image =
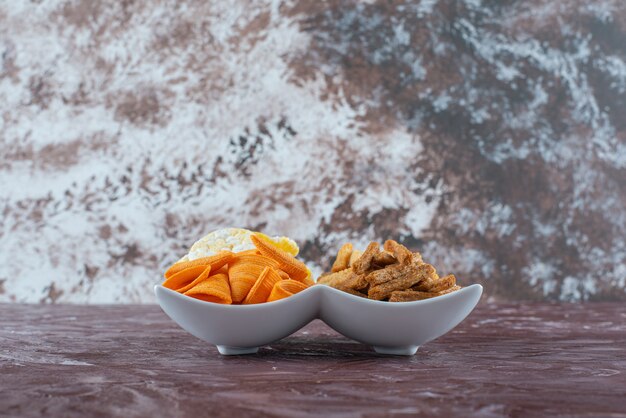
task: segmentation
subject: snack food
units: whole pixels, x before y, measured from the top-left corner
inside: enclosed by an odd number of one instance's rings
[[[421,300],[443,295],[460,289],[453,274],[441,278],[432,265],[424,262],[420,253],[411,251],[407,248],[393,240],[388,240],[384,243],[382,252],[379,243],[371,242],[363,253],[354,250],[351,243],[344,244],[339,251],[330,273],[324,274],[318,278],[317,283],[330,286],[354,295],[382,301],[401,302]]]
[[[299,249],[296,243],[288,237],[280,236],[271,237],[267,235],[241,228],[223,228],[209,233],[194,243],[187,254],[179,261],[188,261],[216,254],[222,251],[228,251],[238,253],[250,250],[255,252],[256,248],[250,239],[253,234],[295,257],[298,253]]]
[[[210,302],[225,304],[254,304],[278,300],[302,291],[313,284],[310,271],[305,264],[295,258],[298,252],[297,244],[286,237],[270,237],[264,234],[237,228],[228,228],[212,232],[195,243],[188,254],[165,271],[163,286],[194,298]]]

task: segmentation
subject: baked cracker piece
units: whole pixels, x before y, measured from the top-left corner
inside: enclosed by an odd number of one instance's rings
[[[456,285],[441,291],[437,292],[424,292],[409,290],[400,291],[396,291],[392,292],[389,301],[392,302],[405,302],[421,300],[427,299],[439,296],[453,292],[460,289],[460,287]]]
[[[356,261],[357,260],[360,258],[363,253],[362,251],[358,250],[353,250],[349,260],[349,267],[352,267]]]
[[[335,287],[340,284],[347,280],[353,273],[351,268],[350,268],[337,272],[323,275],[318,278],[317,283],[322,284],[328,285],[332,287]]]
[[[365,298],[367,298],[367,294],[361,292],[357,290],[355,290],[349,287],[347,287],[343,285],[338,285],[340,286],[336,287],[337,289],[347,293],[349,293],[353,295]]]
[[[387,282],[402,274],[402,271],[408,267],[406,265],[396,264],[395,265],[391,265],[381,269],[375,270],[371,272],[366,275],[366,279],[371,286],[376,286]]]
[[[376,286],[390,281],[395,278],[411,273],[405,273],[407,272],[414,271],[420,264],[413,263],[408,265],[406,264],[397,264],[389,265],[382,269],[372,271],[366,276],[366,280],[368,281],[371,286]]]
[[[386,266],[398,263],[398,261],[394,255],[387,251],[383,251],[376,254],[373,258],[373,264],[375,267],[382,268],[386,267]]]
[[[435,272],[424,280],[412,286],[411,286],[410,290],[426,292],[432,291],[432,289],[440,279],[440,278],[435,269]],[[427,263],[420,263],[425,264]]]
[[[331,269],[332,272],[337,272],[345,269],[349,267],[349,262],[353,251],[353,247],[352,243],[347,243],[342,246],[338,252],[336,259]]]
[[[362,274],[366,273],[371,269],[374,256],[380,252],[380,245],[376,242],[370,242],[370,243],[365,251],[354,263],[352,268],[354,272],[358,274]]]
[[[433,266],[429,264],[424,264],[418,265],[411,263],[413,264],[400,265],[405,268],[397,269],[392,279],[383,283],[374,286],[370,286],[368,293],[369,299],[382,300],[386,299],[395,291],[407,289],[416,284],[433,276],[436,272]]]
[[[440,292],[444,290],[448,289],[456,285],[456,279],[454,275],[450,274],[437,280],[432,287],[431,287],[429,291],[432,292]]]
[[[392,253],[399,263],[404,264],[408,264],[412,262],[413,254],[411,251],[404,246],[393,240],[387,240],[384,244],[384,249],[389,252]]]
[[[342,286],[356,290],[361,291],[365,290],[369,288],[369,283],[366,279],[366,275],[362,274],[358,274],[353,272],[346,280],[342,282]]]

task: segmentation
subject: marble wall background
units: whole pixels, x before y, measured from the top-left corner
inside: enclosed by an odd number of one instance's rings
[[[626,3],[621,0],[549,1],[466,0],[281,2],[215,1],[24,1],[0,2],[0,302],[153,303],[152,287],[166,266],[178,258],[195,239],[215,228],[237,225],[291,236],[301,244],[302,255],[319,273],[342,242],[350,240],[364,247],[368,240],[394,237],[423,252],[443,272],[456,272],[462,283],[481,282],[492,299],[626,300]]]

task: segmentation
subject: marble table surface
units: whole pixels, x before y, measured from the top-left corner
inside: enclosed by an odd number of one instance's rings
[[[298,417],[321,416],[379,416],[420,414],[424,416],[526,417],[535,416],[626,417],[626,312],[623,304],[482,304],[455,330],[423,347],[412,357],[381,356],[366,347],[341,336],[317,320],[290,337],[261,349],[257,355],[222,358],[215,348],[182,331],[156,305],[94,306],[0,304],[0,417],[59,416],[69,417],[100,416],[281,416]]]

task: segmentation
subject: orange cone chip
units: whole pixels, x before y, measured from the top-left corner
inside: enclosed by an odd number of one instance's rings
[[[223,251],[215,255],[190,261],[179,262],[172,265],[164,274],[165,278],[168,279],[179,272],[192,267],[211,265],[212,270],[216,271],[224,265],[229,263],[233,256],[233,253],[228,251]]]
[[[208,266],[202,265],[196,265],[182,270],[170,276],[163,284],[164,287],[174,290],[177,290],[185,286],[195,280]]]
[[[192,288],[183,294],[205,301],[226,304],[231,304],[232,302],[231,294],[229,284],[228,276],[224,274],[215,274]]]
[[[263,271],[265,267],[278,268],[278,263],[273,259],[259,255],[248,254],[240,256],[236,255],[229,267],[228,274],[231,288],[233,303],[239,303],[243,301]]]
[[[282,270],[278,269],[277,272],[280,277],[284,280],[286,280],[290,279],[289,275],[285,272]]]
[[[275,270],[270,267],[266,267],[262,272],[245,299],[242,303],[245,304],[254,304],[266,302],[276,283],[282,280],[279,274]]]
[[[308,286],[300,282],[293,280],[281,280],[275,284],[270,295],[267,300],[267,302],[275,301],[281,299],[286,298],[300,292],[300,291],[305,290]]]
[[[308,287],[313,286],[315,283],[311,277],[309,273],[305,279],[300,282],[302,283]]]
[[[216,274],[220,273],[223,274],[228,274],[228,265],[225,265],[223,266],[217,270],[216,271],[212,270],[211,272],[212,274]]]
[[[305,264],[295,258],[298,248],[295,242],[285,237],[273,238],[258,233],[236,228],[226,228],[209,234],[194,244],[189,253],[184,259],[200,257],[189,261],[180,261],[170,266],[165,273],[164,287],[197,299],[211,302],[227,304],[255,304],[267,302],[272,296],[274,301],[287,297],[315,284],[311,277],[311,272]],[[343,255],[343,263],[347,264],[350,258],[350,252]],[[280,286],[280,282],[290,282]],[[244,251],[233,252],[240,248]]]
[[[176,289],[179,293],[184,293],[208,278],[211,271],[211,267],[210,265],[205,268],[205,269],[199,276],[190,283],[182,288]]]
[[[279,263],[272,258],[263,255],[247,253],[247,254],[240,253],[236,253],[233,258],[229,265],[229,270],[234,266],[239,265],[248,264],[266,267],[267,266],[277,269],[279,268]]]
[[[239,264],[241,265],[234,266],[230,268],[228,274],[232,297],[233,302],[238,303],[243,301],[259,277],[266,266],[261,266],[250,264]]]
[[[254,249],[241,251],[241,252],[234,253],[235,257],[238,257],[250,255],[260,255],[260,253],[256,248]]]
[[[264,240],[259,238],[255,235],[251,235],[250,239],[262,255],[273,259],[277,261],[280,269],[286,272],[291,277],[289,278],[302,282],[307,281],[313,283],[309,276],[309,271],[305,264],[295,258],[290,254],[268,243]]]

